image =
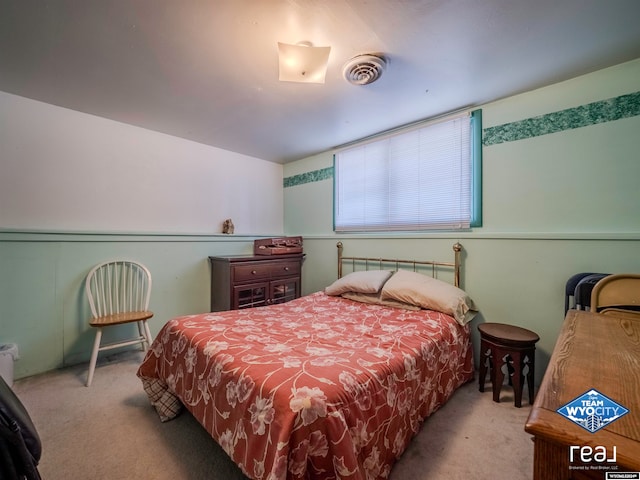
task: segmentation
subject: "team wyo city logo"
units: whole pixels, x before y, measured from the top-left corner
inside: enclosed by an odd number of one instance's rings
[[[558,409],[557,412],[585,429],[592,433],[610,424],[629,412],[626,408],[618,404],[594,389],[591,389],[575,399]]]

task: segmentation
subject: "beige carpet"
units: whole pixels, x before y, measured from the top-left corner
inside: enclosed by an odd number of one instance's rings
[[[246,478],[189,413],[184,413],[173,421],[161,423],[148,401],[135,372],[142,358],[141,352],[130,352],[111,357],[99,364],[91,388],[85,388],[86,365],[78,366],[16,381],[13,389],[28,409],[43,442],[43,454],[39,469],[44,480],[119,480],[132,479],[175,480],[179,479],[238,480]],[[475,381],[460,388],[448,403],[426,421],[423,427],[392,471],[391,480],[448,480],[455,479],[528,480],[532,478],[533,443],[523,428],[530,409],[525,400],[522,409],[513,407],[511,388],[504,387],[500,403],[492,402],[490,390],[480,394]]]

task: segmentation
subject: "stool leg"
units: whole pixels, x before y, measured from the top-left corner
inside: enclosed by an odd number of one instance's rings
[[[506,357],[506,353],[499,349],[494,348],[493,353],[493,358],[494,360],[492,372],[492,383],[493,401],[499,403],[500,401],[500,393],[501,389],[504,379],[504,375],[502,371],[502,367],[504,366],[504,358]]]
[[[523,388],[524,387],[523,374],[524,364],[521,352],[512,352],[512,356],[514,365],[513,374],[513,388],[514,392],[515,406],[519,408],[521,407]]]
[[[529,405],[533,404],[534,394],[534,377],[535,369],[534,371],[535,365],[535,350],[531,350],[531,351],[527,353],[529,372],[528,370],[527,381],[529,400]]]
[[[493,386],[494,371],[495,366],[495,364],[496,366],[494,357],[495,351],[492,346],[492,349],[489,350],[488,359],[489,379]]]
[[[507,367],[507,371],[508,377],[507,376],[509,386],[513,386],[514,366],[514,362],[513,358],[510,353],[505,359],[505,363]]]
[[[487,371],[487,362],[489,362],[489,368],[491,372],[491,350],[484,341],[481,341],[480,363],[479,370],[479,391],[484,392],[485,383]]]

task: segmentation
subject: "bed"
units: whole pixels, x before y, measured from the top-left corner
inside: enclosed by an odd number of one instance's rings
[[[192,414],[250,479],[386,479],[395,463],[427,417],[443,405],[458,387],[473,379],[473,356],[468,322],[475,312],[474,303],[459,286],[461,245],[454,245],[455,262],[425,262],[345,257],[339,244],[338,264],[339,278],[325,289],[282,304],[249,309],[181,316],[168,321],[158,334],[137,373],[162,422],[172,419],[185,407]],[[435,276],[440,269],[451,269],[453,285],[419,271],[425,269]],[[343,276],[343,265],[354,270]]]

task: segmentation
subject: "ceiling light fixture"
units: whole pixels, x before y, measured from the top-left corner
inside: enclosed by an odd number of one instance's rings
[[[279,56],[279,80],[282,81],[306,83],[324,83],[330,51],[332,47],[314,47],[310,42],[300,42],[294,45],[278,42]]]

